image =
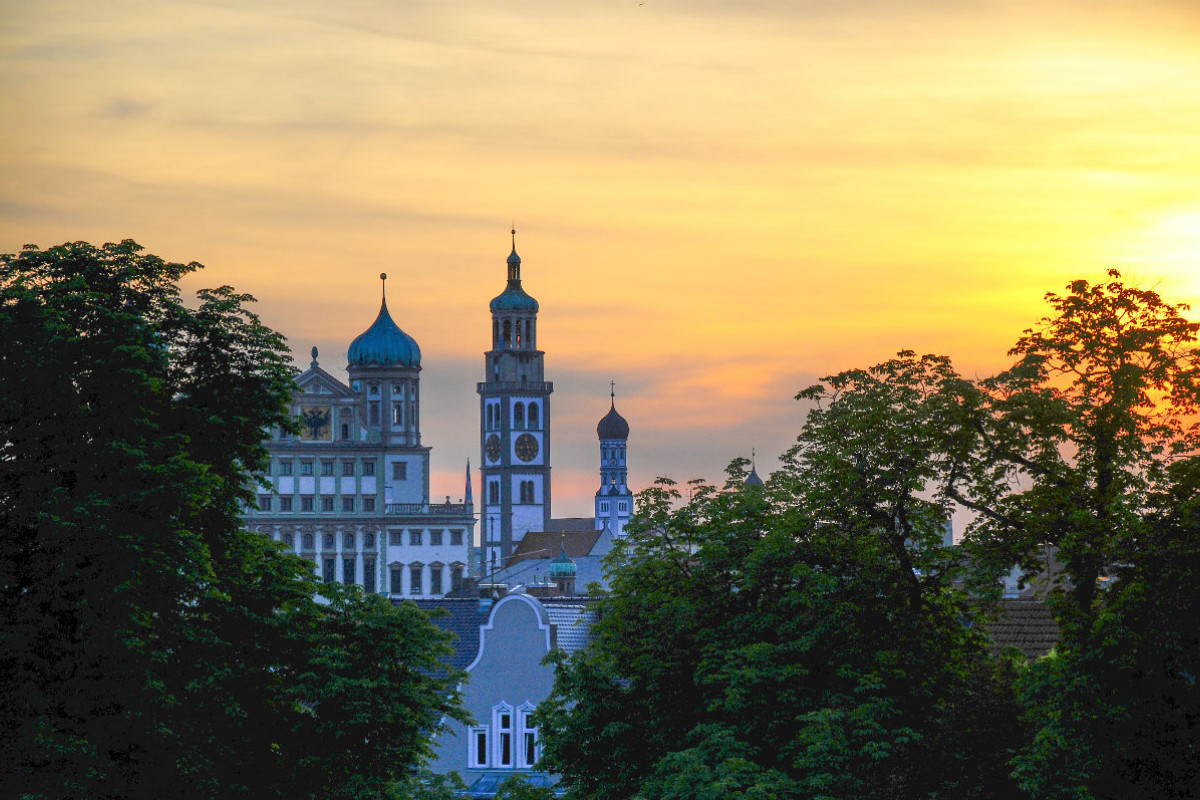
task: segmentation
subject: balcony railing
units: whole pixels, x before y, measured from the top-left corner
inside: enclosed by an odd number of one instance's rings
[[[511,393],[530,392],[553,392],[553,382],[479,382],[476,389],[480,392],[486,391]]]
[[[414,503],[387,503],[385,507],[385,514],[408,515],[425,515],[434,516],[457,515],[462,516],[471,513],[471,508],[465,503],[432,503],[428,504]]]

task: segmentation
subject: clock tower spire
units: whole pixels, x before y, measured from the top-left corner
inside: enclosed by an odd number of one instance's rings
[[[550,396],[554,385],[544,380],[544,352],[537,348],[537,326],[538,302],[522,288],[521,259],[516,250],[514,225],[511,252],[507,259],[507,286],[491,303],[492,328],[491,349],[485,353],[485,380],[476,385],[481,399],[481,492],[482,564],[495,558],[502,567],[527,531],[547,529],[550,518],[551,497],[550,464]]]

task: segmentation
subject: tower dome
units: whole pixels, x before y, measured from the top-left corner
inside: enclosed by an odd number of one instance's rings
[[[384,295],[378,316],[372,325],[363,333],[353,340],[348,351],[348,362],[351,367],[419,367],[421,356],[419,347],[416,341],[397,326],[390,316]],[[386,272],[380,278],[386,281]]]
[[[628,423],[615,409],[615,396],[609,411],[600,421],[597,426],[597,435],[600,440],[627,440],[630,432]]]
[[[490,302],[490,310],[493,314],[500,312],[537,313],[539,309],[538,301],[524,291],[521,285],[520,273],[521,259],[515,248],[515,227],[512,231],[513,239],[512,250],[507,259],[508,271],[508,282],[504,291]]]
[[[574,578],[577,574],[577,564],[565,553],[565,540],[560,550],[560,554],[553,559],[549,566],[549,575],[552,580],[558,580],[566,578]]]

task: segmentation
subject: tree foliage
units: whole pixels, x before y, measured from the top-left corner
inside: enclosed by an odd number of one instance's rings
[[[429,752],[425,737],[446,713],[461,714],[452,690],[456,676],[437,668],[445,639],[422,615],[352,591],[325,590],[327,603],[318,602],[311,566],[243,527],[240,508],[254,497],[252,477],[266,466],[263,430],[285,422],[293,376],[283,340],[246,308],[253,299],[228,287],[199,291],[196,305],[183,303],[177,282],[201,265],[166,263],[129,240],[97,248],[81,242],[0,257],[0,616],[0,673],[0,743],[5,753],[4,796],[47,797],[271,796],[380,797],[388,782]]]
[[[1064,294],[1047,294],[1051,312],[1016,341],[1013,367],[991,378],[966,380],[943,357],[902,352],[888,362],[831,376],[797,396],[814,404],[796,444],[764,489],[742,486],[737,463],[723,489],[693,484],[686,503],[668,480],[643,495],[628,552],[623,552],[590,649],[559,661],[555,691],[541,712],[548,762],[587,798],[1027,796],[1042,798],[1184,797],[1200,794],[1197,591],[1200,568],[1199,464],[1200,327],[1154,291],[1129,286],[1112,270],[1104,282],[1073,281]],[[967,602],[955,587],[968,586],[982,602],[999,595],[998,577],[1017,564],[1029,579],[1043,568],[1048,551],[1062,562],[1047,592],[1063,637],[1053,655],[1028,667],[989,652],[976,624],[980,602]],[[957,507],[976,514],[962,549],[939,548],[944,523]]]

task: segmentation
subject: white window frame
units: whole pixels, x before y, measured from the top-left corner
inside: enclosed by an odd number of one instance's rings
[[[519,706],[516,712],[517,718],[517,738],[516,765],[518,769],[533,769],[541,755],[541,747],[538,735],[538,728],[527,724],[528,718],[533,712],[535,708],[532,703],[527,702]],[[527,738],[532,735],[534,743],[534,757],[531,763],[527,758]]]
[[[479,761],[477,757],[479,752],[478,743],[478,737],[483,736],[483,751],[486,755],[490,754],[489,730],[487,726],[476,726],[468,729],[467,744],[468,749],[467,760],[469,768],[487,768],[489,764],[488,760]]]
[[[516,715],[512,706],[502,702],[493,708],[492,718],[493,742],[492,761],[494,766],[499,769],[510,769],[514,767],[516,722]],[[508,759],[504,759],[504,744],[506,734],[508,738]],[[502,717],[507,714],[509,723],[507,726],[502,725]]]

